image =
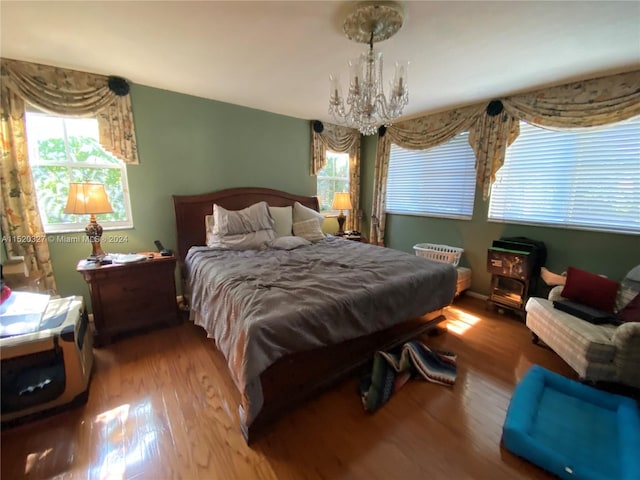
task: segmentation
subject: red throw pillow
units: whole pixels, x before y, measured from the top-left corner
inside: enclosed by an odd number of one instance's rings
[[[623,322],[640,322],[640,294],[637,294],[632,300],[629,304],[619,311],[618,316]]]
[[[11,288],[6,285],[2,285],[1,291],[0,294],[0,304],[4,302],[11,294]]]
[[[591,307],[608,312],[613,312],[617,293],[620,283],[583,270],[572,267],[568,267],[567,276],[565,285],[561,295],[566,298]]]

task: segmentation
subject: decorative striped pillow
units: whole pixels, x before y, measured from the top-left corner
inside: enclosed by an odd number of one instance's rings
[[[293,231],[295,236],[298,236],[312,242],[322,240],[324,236],[319,223],[316,219],[309,219],[304,221],[294,222],[293,225]]]
[[[640,292],[640,282],[636,282],[627,278],[625,278],[621,283],[617,294],[615,311],[618,312],[625,308]]]
[[[627,306],[640,292],[640,265],[639,265],[630,270],[620,284],[620,287],[617,294],[615,311],[619,312]]]

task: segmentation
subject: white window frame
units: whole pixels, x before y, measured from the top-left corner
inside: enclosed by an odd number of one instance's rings
[[[61,162],[41,161],[38,152],[38,147],[35,142],[28,143],[29,134],[27,129],[27,146],[29,153],[29,166],[53,166],[66,168],[69,173],[69,184],[71,180],[71,171],[76,168],[92,168],[104,170],[109,169],[116,169],[120,171],[124,207],[127,220],[123,221],[102,220],[97,214],[98,223],[106,230],[116,230],[129,229],[134,227],[131,209],[126,165],[123,161],[112,155],[111,156],[118,162],[113,164],[95,164],[74,162],[70,160],[66,120],[73,118],[59,115],[45,113],[29,107],[26,115],[36,115],[46,117],[55,117],[63,120],[63,138],[65,145],[66,160]],[[84,232],[86,226],[89,222],[89,216],[78,216],[80,221],[54,224],[47,223],[47,215],[38,201],[45,234],[56,233]],[[34,182],[37,197],[38,196],[37,187]]]
[[[317,187],[317,191],[320,192],[319,182],[323,180],[331,180],[346,181],[346,191],[349,192],[350,184],[350,159],[348,153],[331,151],[332,150],[327,150],[325,154],[327,159],[327,163],[323,169],[327,167],[330,155],[333,155],[339,157],[347,162],[347,177],[337,176],[333,176],[329,177],[325,176],[321,176],[319,171],[316,179]],[[323,210],[320,204],[320,212],[327,217],[337,217],[341,211],[330,208]],[[332,204],[333,198],[328,199],[330,205]]]
[[[468,142],[468,132],[462,132],[449,141],[431,148],[420,150],[409,150],[392,143],[390,153],[386,198],[386,213],[414,216],[471,220],[473,215],[476,187],[476,166],[475,155]]]
[[[498,172],[492,190],[488,213],[488,222],[507,223],[613,233],[640,234],[640,116],[627,121],[601,127],[566,131],[547,130],[521,122],[521,134],[507,150],[504,164]]]

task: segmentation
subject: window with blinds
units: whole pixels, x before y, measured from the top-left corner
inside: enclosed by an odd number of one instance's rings
[[[458,135],[448,142],[426,150],[408,150],[392,144],[391,149],[387,183],[386,204],[386,212],[400,214],[466,219],[472,219],[475,191],[475,156],[468,142],[468,131]]]
[[[629,233],[640,233],[640,116],[630,120],[602,128],[565,132],[550,131],[521,122],[519,137],[507,150],[504,164],[498,173],[492,187],[488,217],[491,221],[541,225],[590,230]]]

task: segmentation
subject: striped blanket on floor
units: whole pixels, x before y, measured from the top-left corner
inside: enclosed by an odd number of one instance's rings
[[[404,344],[398,352],[376,352],[374,356],[372,372],[363,378],[360,385],[360,392],[365,411],[374,412],[388,401],[393,394],[398,390],[412,377],[419,376],[428,381],[445,385],[453,385],[456,378],[456,355],[450,352],[434,351],[418,341],[412,341]]]

